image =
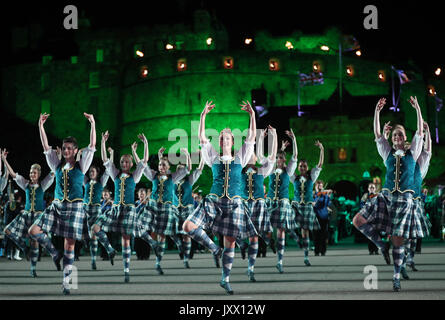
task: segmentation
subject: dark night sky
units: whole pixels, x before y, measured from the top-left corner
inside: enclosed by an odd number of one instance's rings
[[[190,1],[176,0],[154,1],[97,1],[39,1],[27,4],[18,1],[1,10],[1,19],[6,28],[1,29],[7,32],[11,26],[23,25],[30,22],[43,24],[50,32],[59,36],[69,38],[69,31],[62,29],[64,5],[75,4],[80,12],[84,10],[91,21],[93,28],[162,24],[168,24],[180,22],[191,23],[193,10],[202,7],[215,14],[222,22],[235,40],[245,34],[250,34],[258,29],[268,30],[274,35],[288,35],[294,30],[300,30],[306,33],[322,33],[328,26],[338,26],[344,33],[352,34],[359,40],[366,57],[402,65],[411,59],[428,73],[433,71],[435,66],[443,66],[445,58],[439,53],[445,39],[441,34],[444,29],[437,2],[405,1],[313,1],[290,1],[276,0],[272,1],[230,0],[194,0]],[[366,4],[373,4],[378,8],[379,18],[379,30],[364,30],[363,21],[366,15],[362,12]],[[58,48],[62,51],[68,49]]]

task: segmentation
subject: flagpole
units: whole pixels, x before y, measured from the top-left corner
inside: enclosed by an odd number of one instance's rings
[[[340,115],[342,112],[342,51],[341,40],[339,40],[339,78],[339,95],[340,111]]]
[[[300,76],[300,71],[297,71],[298,77],[297,97],[298,113],[298,117],[300,117],[300,79],[301,81]]]

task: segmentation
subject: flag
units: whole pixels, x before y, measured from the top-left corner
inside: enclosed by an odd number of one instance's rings
[[[308,75],[308,74],[301,73],[299,74],[300,78],[300,85],[304,86],[307,85],[317,85],[324,84],[324,80],[323,73],[319,72],[317,73],[313,72]]]

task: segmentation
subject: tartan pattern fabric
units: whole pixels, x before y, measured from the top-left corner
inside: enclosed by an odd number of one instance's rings
[[[391,193],[384,189],[378,196],[373,198],[360,210],[360,214],[379,231],[383,231],[390,235],[402,237],[406,239],[418,238],[422,238],[429,235],[430,224],[422,211],[421,204],[417,204],[413,198],[413,194],[409,192],[402,193],[398,192]]]
[[[33,224],[39,226],[44,232],[54,234],[66,238],[78,240],[89,239],[87,220],[83,207],[83,201],[68,202],[66,201],[61,202],[56,200],[52,202],[36,220]]]
[[[107,210],[100,215],[94,223],[101,227],[104,232],[114,232],[119,233],[123,235],[135,235],[136,228],[137,224],[137,215],[135,206],[117,205],[113,205],[111,210]]]
[[[200,204],[186,220],[190,221],[201,228],[213,231],[215,233],[220,233],[220,235],[243,239],[257,235],[257,232],[249,216],[248,208],[240,197],[233,198],[232,200],[224,197],[220,198],[214,195],[207,195]]]
[[[258,232],[265,232],[274,231],[270,222],[270,213],[267,209],[267,205],[265,199],[261,199],[253,201],[251,200],[248,201],[244,200],[247,207],[249,208],[250,218],[255,227]]]
[[[272,200],[269,198],[267,198],[266,202],[268,209],[270,213],[270,222],[272,227],[282,229],[289,230],[293,230],[298,228],[295,219],[295,213],[292,209],[291,203],[288,199]]]
[[[183,231],[182,226],[186,219],[192,214],[194,210],[194,206],[192,205],[187,205],[189,206],[181,207],[177,207],[178,215],[178,220],[176,224],[176,234],[188,235],[187,234],[187,233]]]
[[[299,203],[293,200],[292,205],[292,209],[294,210],[296,222],[300,228],[307,230],[320,230],[320,226],[312,205],[311,203]]]
[[[170,203],[164,203],[158,202],[154,199],[150,199],[148,203],[141,209],[139,214],[137,217],[137,226],[136,237],[142,235],[145,231],[154,232],[158,234],[165,235],[172,235],[176,234],[176,230],[178,222],[178,212],[177,208]]]
[[[4,229],[8,229],[11,233],[15,235],[19,238],[24,238],[29,237],[28,232],[28,231],[31,226],[37,219],[42,213],[43,212],[34,213],[24,210],[13,219]]]
[[[97,219],[101,214],[101,207],[96,205],[92,205],[84,204],[84,210],[86,215],[88,227],[89,235],[91,238],[93,235],[91,229],[93,225]]]

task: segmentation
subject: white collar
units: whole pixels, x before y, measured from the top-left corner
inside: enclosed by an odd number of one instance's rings
[[[219,158],[223,161],[226,161],[233,160],[233,157],[228,155],[224,155],[226,156],[222,156]]]
[[[394,154],[397,156],[403,156],[405,155],[405,151],[400,149],[396,150]]]
[[[283,170],[279,168],[278,167],[275,171],[275,173],[280,174],[284,171]]]

